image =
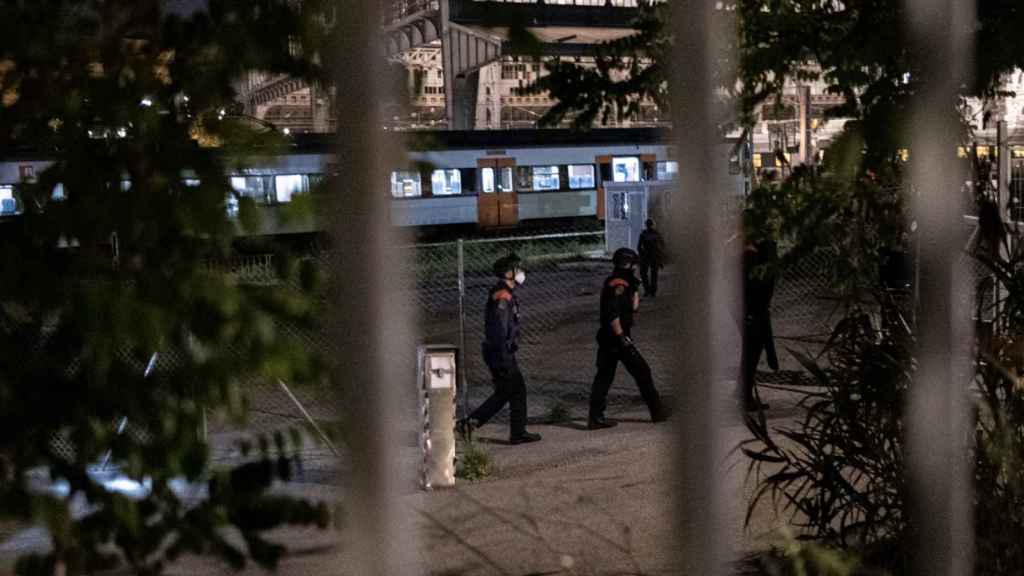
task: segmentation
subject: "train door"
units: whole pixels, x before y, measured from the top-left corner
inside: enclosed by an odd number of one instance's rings
[[[640,234],[643,230],[648,214],[648,200],[649,190],[644,182],[626,182],[622,183],[606,182],[604,186],[605,208],[605,227],[606,249],[608,253],[612,253],[619,248],[626,247],[636,250]]]
[[[480,182],[478,200],[478,224],[482,227],[504,227],[517,225],[519,221],[518,212],[518,199],[513,184],[514,158],[484,158],[477,161]]]

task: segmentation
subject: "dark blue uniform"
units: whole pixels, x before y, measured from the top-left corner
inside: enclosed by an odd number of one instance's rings
[[[744,307],[741,370],[741,395],[747,408],[756,408],[760,405],[754,394],[756,371],[762,351],[767,352],[769,366],[774,370],[778,370],[778,361],[774,346],[770,315],[770,306],[775,286],[774,274],[768,267],[777,258],[775,244],[765,241],[746,249],[743,255]]]
[[[665,256],[664,241],[659,231],[653,228],[647,228],[640,234],[637,250],[639,257],[639,269],[643,287],[646,295],[655,296],[658,290],[658,282],[660,269],[664,266]]]
[[[491,371],[495,391],[487,400],[468,416],[482,426],[508,403],[510,407],[510,422],[511,434],[513,438],[521,436],[525,433],[526,421],[526,391],[524,378],[519,368],[515,355],[519,347],[520,325],[518,301],[512,288],[502,280],[490,290],[485,309],[485,340],[482,344],[483,359]]]
[[[591,421],[603,419],[608,392],[615,376],[617,365],[621,362],[636,382],[642,397],[649,409],[653,420],[660,421],[666,416],[658,393],[654,386],[652,374],[649,365],[634,345],[614,333],[611,324],[617,318],[625,336],[629,338],[633,321],[633,300],[638,288],[638,282],[631,270],[617,268],[614,273],[606,279],[601,294],[600,326],[598,333],[597,373],[592,384],[589,415]]]

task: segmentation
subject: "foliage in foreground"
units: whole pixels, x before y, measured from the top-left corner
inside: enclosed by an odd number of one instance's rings
[[[907,572],[914,524],[908,520],[905,478],[905,397],[915,379],[914,328],[906,309],[889,291],[879,291],[873,308],[853,309],[838,325],[825,351],[816,359],[794,352],[818,385],[802,392],[803,419],[792,425],[770,426],[762,419],[749,421],[753,437],[741,447],[750,458],[749,474],[758,487],[750,511],[764,498],[778,502],[804,537],[858,555],[866,565],[900,574]],[[1015,512],[1024,508],[1024,380],[1024,252],[1017,246],[1011,251],[1004,228],[990,202],[981,197],[981,227],[966,256],[982,269],[975,314],[980,319],[975,342],[975,372],[965,388],[974,408],[972,459],[974,492],[975,574],[994,575],[1016,572],[1024,563],[1024,516]],[[983,295],[999,287],[1001,296],[994,300]]]
[[[221,116],[232,105],[233,81],[252,69],[315,77],[316,46],[306,41],[317,27],[316,0],[297,4],[283,0],[210,0],[208,9],[187,15],[168,15],[159,0],[4,2],[0,8],[0,150],[54,158],[54,166],[30,176],[16,192],[22,215],[0,223],[4,249],[0,253],[0,515],[43,524],[53,539],[50,553],[20,559],[19,574],[83,574],[127,564],[135,574],[157,574],[181,554],[213,554],[238,569],[249,559],[272,568],[284,550],[264,537],[267,530],[283,524],[326,525],[324,506],[272,494],[268,489],[291,475],[293,443],[265,438],[251,462],[231,471],[212,468],[207,441],[199,434],[205,414],[238,422],[245,417],[248,385],[281,379],[295,385],[322,379],[325,361],[293,334],[316,329],[320,310],[310,291],[241,284],[233,275],[207,263],[228,260],[237,226],[253,224],[253,203],[235,195],[225,175],[227,162],[240,162],[256,148],[269,152],[281,138]],[[108,490],[111,470],[143,488],[133,495]],[[282,265],[281,278],[299,284],[300,270]],[[193,137],[223,145],[218,151],[198,146]],[[231,197],[238,202],[238,221],[227,216]],[[39,489],[64,484],[66,492]],[[227,535],[241,535],[242,547]]]

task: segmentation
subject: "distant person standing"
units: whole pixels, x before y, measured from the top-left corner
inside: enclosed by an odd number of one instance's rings
[[[606,279],[601,293],[600,314],[600,324],[598,335],[597,371],[592,385],[588,423],[588,428],[592,430],[614,427],[617,422],[606,419],[604,414],[608,393],[614,379],[618,363],[622,363],[635,381],[655,423],[664,421],[668,415],[654,386],[653,379],[649,365],[631,340],[633,317],[639,306],[638,283],[634,271],[638,258],[637,253],[628,248],[621,248],[613,254],[613,274]]]
[[[644,296],[655,297],[658,289],[659,270],[665,265],[665,250],[663,237],[656,229],[654,219],[648,218],[645,223],[645,230],[640,234],[637,250],[639,257],[640,276],[644,291]]]
[[[773,267],[777,258],[776,246],[770,239],[746,244],[743,256],[743,314],[741,372],[742,400],[747,411],[754,411],[769,408],[768,404],[761,402],[755,392],[756,371],[762,351],[766,351],[768,364],[774,370],[778,370],[778,361],[774,345],[770,314],[770,308],[775,286],[775,272]]]
[[[525,282],[526,272],[521,268],[518,256],[512,254],[496,261],[491,268],[499,280],[489,292],[485,307],[485,340],[482,344],[483,358],[491,373],[495,391],[489,398],[467,417],[457,422],[457,431],[465,438],[469,438],[474,430],[487,422],[508,403],[510,409],[510,444],[520,444],[538,441],[542,436],[526,431],[527,401],[525,381],[516,359],[516,353],[519,347],[520,321],[518,300],[515,294],[516,288]]]

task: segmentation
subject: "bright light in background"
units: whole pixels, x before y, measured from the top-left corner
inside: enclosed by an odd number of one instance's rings
[[[286,128],[283,129],[283,133],[286,135],[290,135],[290,129],[286,127]]]
[[[146,97],[141,100],[140,105],[144,107],[150,107],[153,105],[153,101],[148,97]]]

